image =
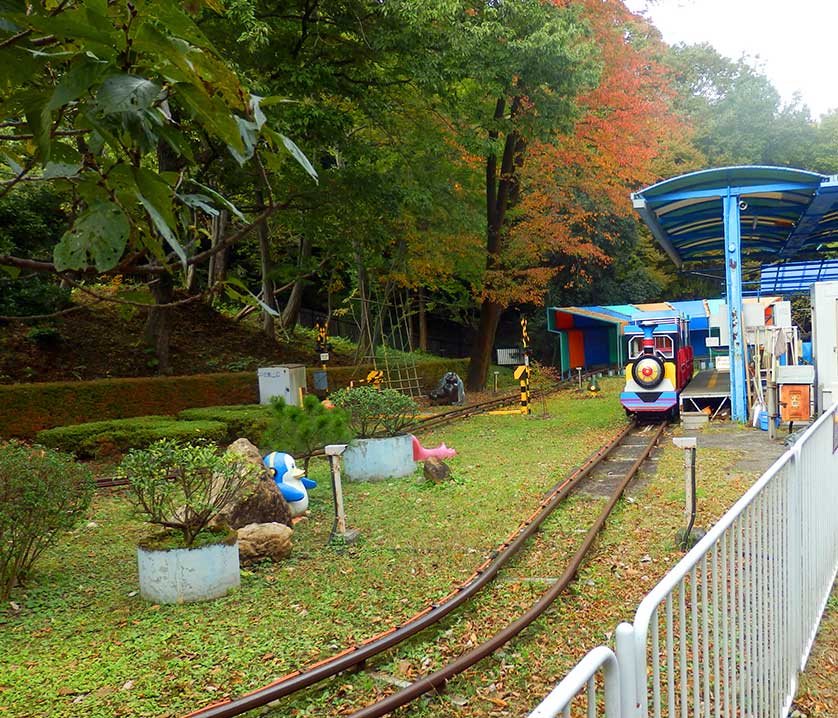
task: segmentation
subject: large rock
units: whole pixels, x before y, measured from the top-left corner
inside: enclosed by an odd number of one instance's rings
[[[239,457],[257,468],[252,477],[248,480],[237,498],[222,511],[213,523],[218,524],[226,523],[232,528],[237,529],[252,524],[279,523],[291,527],[291,513],[288,505],[275,483],[270,472],[264,464],[259,450],[248,439],[240,438],[230,445],[227,451]]]
[[[439,458],[430,457],[425,460],[423,470],[424,477],[428,480],[437,483],[441,482],[449,478],[451,474],[450,467]]]
[[[279,523],[274,522],[270,523],[252,523],[237,530],[240,562],[244,564],[252,563],[267,558],[276,562],[288,557],[292,549],[292,538],[293,530],[286,525]]]

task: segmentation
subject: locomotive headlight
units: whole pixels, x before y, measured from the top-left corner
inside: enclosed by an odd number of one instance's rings
[[[639,359],[632,365],[632,372],[635,382],[645,389],[650,389],[656,386],[662,381],[664,374],[664,369],[663,364],[659,358],[655,356],[649,355]]]

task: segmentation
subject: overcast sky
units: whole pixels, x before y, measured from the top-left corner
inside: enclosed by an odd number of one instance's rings
[[[647,13],[668,44],[708,42],[727,58],[738,59],[744,55],[769,78],[784,100],[790,100],[797,90],[816,118],[831,108],[838,108],[838,62],[835,57],[838,41],[838,0],[650,0],[624,0],[632,11],[647,9]]]

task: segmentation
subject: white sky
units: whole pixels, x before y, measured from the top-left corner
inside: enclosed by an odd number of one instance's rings
[[[647,8],[649,17],[668,44],[709,42],[722,55],[735,60],[746,54],[750,64],[761,70],[770,80],[785,101],[791,100],[793,93],[798,90],[815,119],[831,108],[838,108],[838,61],[835,56],[838,45],[838,0],[625,0],[627,6],[635,12]]]

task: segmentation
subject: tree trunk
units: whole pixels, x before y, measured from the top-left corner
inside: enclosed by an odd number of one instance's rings
[[[281,326],[286,329],[290,329],[297,324],[302,303],[302,297],[305,284],[305,280],[301,278],[296,280],[291,290],[291,292],[281,316]],[[300,242],[298,261],[298,269],[301,273],[312,253],[312,247],[310,239],[305,235]]]
[[[149,311],[144,331],[146,343],[154,348],[158,364],[157,368],[158,373],[166,375],[172,374],[170,359],[171,309],[160,305],[169,304],[173,301],[174,293],[174,277],[167,271],[158,276],[150,285],[150,289],[155,302],[156,306]],[[180,167],[182,160],[172,149],[168,144],[160,140],[157,147],[157,157],[159,170],[176,172]]]
[[[158,373],[168,375],[173,373],[170,360],[171,308],[156,306],[149,311],[144,332],[147,345],[154,348],[158,364]],[[165,272],[157,277],[150,287],[152,295],[157,305],[172,303],[174,294],[174,284],[172,274]]]
[[[427,352],[428,348],[427,323],[425,300],[425,294],[424,287],[419,286],[417,300],[418,308],[418,314],[417,318],[418,326],[418,348],[422,351]]]
[[[486,206],[487,228],[486,267],[484,286],[484,297],[481,305],[479,325],[472,349],[466,387],[470,391],[483,391],[491,363],[493,346],[498,323],[503,307],[492,299],[492,271],[497,268],[502,249],[502,236],[507,210],[512,200],[517,197],[517,179],[516,172],[523,164],[523,141],[517,131],[513,130],[506,135],[503,154],[499,168],[496,154],[488,154],[486,165]],[[500,97],[496,103],[495,120],[500,122],[505,116],[506,100]],[[515,118],[520,104],[520,97],[511,100],[509,118]],[[498,131],[489,132],[490,139],[498,139]]]
[[[267,220],[263,219],[257,226],[260,254],[261,278],[261,297],[263,302],[272,309],[276,310],[276,301],[274,295],[274,283],[270,276],[271,268],[269,232]],[[274,316],[263,308],[262,313],[262,325],[261,329],[266,338],[273,341],[275,337],[275,331]],[[257,212],[264,211],[264,196],[261,189],[257,189],[255,193]]]
[[[502,306],[488,299],[484,299],[481,306],[479,325],[472,350],[466,382],[469,391],[482,391],[485,386],[491,364],[494,339],[502,310]]]
[[[208,272],[208,283],[209,287],[214,286],[217,282],[224,281],[226,274],[226,255],[227,249],[220,251],[210,256]],[[219,215],[212,219],[211,228],[211,248],[216,247],[225,234],[228,220],[228,214],[226,209],[221,209]]]
[[[359,242],[353,242],[358,280],[358,294],[360,305],[359,330],[359,337],[356,349],[355,360],[356,364],[367,358],[372,351],[372,332],[367,292],[368,290],[366,269],[361,256]]]

